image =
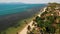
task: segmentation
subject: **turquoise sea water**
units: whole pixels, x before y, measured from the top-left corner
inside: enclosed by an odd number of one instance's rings
[[[39,7],[45,6],[45,4],[0,4],[0,15],[4,15],[9,14],[17,13],[25,11],[31,8],[37,7],[41,6]]]
[[[46,6],[45,4],[0,4],[0,32],[1,32],[11,27],[15,27],[19,25],[16,25],[20,23],[21,22],[18,22],[22,20],[33,16],[40,11],[40,9]]]

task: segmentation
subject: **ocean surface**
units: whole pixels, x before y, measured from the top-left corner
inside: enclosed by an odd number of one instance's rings
[[[31,8],[42,7],[46,5],[44,4],[18,4],[20,3],[16,4],[14,4],[10,3],[12,4],[0,4],[0,15],[3,15],[16,13],[23,12]]]
[[[21,4],[17,3],[19,4],[13,4],[15,3],[11,4],[13,3],[9,4],[0,4],[0,32],[5,30],[10,27],[16,27],[18,23],[18,21],[31,17],[35,14],[39,12],[41,8],[45,7],[47,5],[45,4]]]

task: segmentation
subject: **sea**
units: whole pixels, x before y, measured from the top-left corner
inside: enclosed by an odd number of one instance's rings
[[[18,21],[31,17],[35,14],[39,12],[40,10],[41,9],[46,6],[48,5],[44,4],[27,4],[15,3],[0,3],[0,32],[7,29],[7,28],[12,27],[16,27],[16,26],[18,23]]]
[[[29,4],[17,3],[0,3],[0,22],[2,20],[9,19],[14,20],[21,19],[19,20],[23,19],[33,16],[34,14],[40,11],[40,9],[46,6],[46,4]]]
[[[44,7],[46,5],[44,4],[22,4],[16,3],[18,4],[11,3],[7,3],[9,4],[5,3],[7,4],[3,3],[1,4],[0,5],[0,15],[4,15],[16,13],[23,12],[29,9],[38,7],[41,8],[39,7]]]

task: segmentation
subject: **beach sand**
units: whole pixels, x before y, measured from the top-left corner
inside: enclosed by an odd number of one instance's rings
[[[20,32],[18,33],[21,34],[27,34],[27,29],[28,25],[32,26],[30,27],[33,28],[32,23],[34,22],[32,21],[27,25],[26,25],[24,29]],[[46,6],[41,13],[40,11],[40,14],[38,14],[39,18],[40,16],[44,11],[45,13],[46,8]]]

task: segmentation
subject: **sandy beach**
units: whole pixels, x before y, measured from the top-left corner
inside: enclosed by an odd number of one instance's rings
[[[26,24],[25,28],[22,28],[24,29],[20,32],[18,33],[21,34],[27,34],[27,29],[28,25],[32,26],[30,27],[33,28],[32,23],[34,22],[32,21],[27,25]],[[38,14],[39,18],[40,16],[44,11],[45,13],[46,8],[46,6],[41,13],[40,11],[40,14]]]

